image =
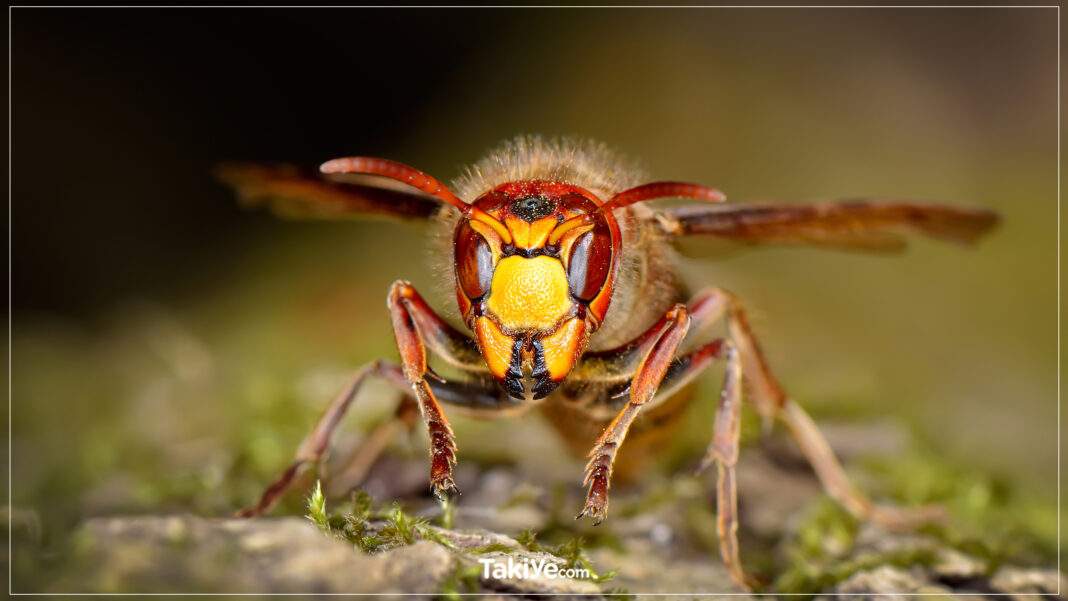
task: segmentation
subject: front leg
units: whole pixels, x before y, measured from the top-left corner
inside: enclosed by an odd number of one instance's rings
[[[485,371],[473,341],[442,321],[407,282],[397,281],[391,288],[388,301],[398,346],[403,362],[402,367],[379,360],[357,371],[347,387],[325,410],[298,448],[293,461],[261,495],[255,504],[237,513],[242,517],[256,517],[267,513],[310,466],[318,464],[322,473],[327,451],[336,429],[354,401],[365,379],[370,376],[380,377],[401,390],[411,389],[431,435],[431,488],[439,497],[450,488],[454,488],[451,471],[455,461],[455,447],[451,430],[430,387],[437,386],[445,395],[446,401],[492,411],[505,404],[481,387],[462,383],[427,382],[425,376],[432,373],[426,364],[426,351],[428,347],[445,361],[469,373]],[[402,402],[396,417],[372,436],[368,444],[352,461],[356,463],[346,468],[341,482],[358,481],[386,444],[395,426],[408,423],[407,403]]]
[[[607,515],[608,491],[615,457],[630,427],[643,405],[655,395],[690,326],[690,313],[685,305],[676,304],[654,328],[666,324],[639,364],[631,384],[629,401],[606,428],[588,455],[589,459],[585,469],[584,485],[587,489],[587,499],[583,509],[576,519],[589,514],[598,525]]]
[[[435,496],[440,500],[444,500],[449,490],[456,490],[452,470],[456,463],[456,447],[451,427],[432,391],[426,377],[429,373],[436,379],[441,379],[429,369],[423,335],[420,330],[429,327],[452,330],[426,304],[411,284],[404,281],[396,281],[391,288],[388,302],[395,336],[402,363],[403,373],[412,390],[427,428],[430,440],[429,451],[431,462],[430,485]]]

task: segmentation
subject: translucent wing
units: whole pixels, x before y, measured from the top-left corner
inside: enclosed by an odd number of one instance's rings
[[[690,205],[660,210],[655,218],[662,230],[676,241],[697,237],[751,244],[797,244],[865,251],[891,251],[903,249],[906,243],[897,233],[909,230],[943,240],[965,245],[974,243],[998,222],[997,214],[984,208],[958,207],[907,201],[861,199],[811,204],[763,203],[743,204]]]
[[[216,177],[235,189],[244,207],[267,206],[279,216],[302,219],[387,218],[426,220],[440,208],[441,202],[434,197],[396,181],[377,176],[363,175],[324,175],[316,171],[286,165],[224,164],[215,169]]]

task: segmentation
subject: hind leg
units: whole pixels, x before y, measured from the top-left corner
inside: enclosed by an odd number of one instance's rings
[[[375,361],[356,372],[342,393],[337,396],[320,417],[298,448],[293,461],[260,496],[256,503],[238,512],[239,517],[257,517],[270,511],[293,484],[310,466],[323,463],[327,449],[339,423],[353,402],[367,377],[374,375],[382,377],[405,390],[407,386],[399,367],[383,361]]]
[[[691,304],[695,317],[699,315],[709,323],[725,316],[731,338],[739,352],[747,391],[757,410],[768,426],[775,417],[783,421],[829,495],[856,517],[873,522],[887,529],[901,529],[940,519],[944,515],[938,507],[925,507],[905,509],[877,505],[855,487],[842,467],[822,433],[800,405],[787,396],[771,372],[749,324],[745,312],[737,298],[721,288],[709,288],[697,296]]]
[[[412,397],[405,395],[393,415],[383,422],[376,425],[360,443],[356,449],[336,464],[340,467],[331,471],[328,482],[324,482],[327,496],[337,495],[353,490],[363,483],[378,460],[385,452],[391,442],[413,431],[419,415],[418,407]]]

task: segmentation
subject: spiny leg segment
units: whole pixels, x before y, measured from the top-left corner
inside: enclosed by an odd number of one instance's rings
[[[431,489],[439,498],[455,486],[451,470],[456,461],[456,449],[451,428],[440,407],[432,389],[436,384],[450,397],[477,404],[476,409],[494,411],[494,399],[489,397],[485,389],[476,385],[429,383],[426,376],[437,378],[427,365],[427,348],[453,365],[475,372],[485,369],[477,363],[478,353],[471,340],[450,326],[434,313],[409,283],[399,280],[391,287],[388,304],[402,361],[400,366],[384,361],[376,361],[358,370],[344,390],[325,410],[297,450],[294,461],[265,491],[254,505],[237,513],[242,517],[256,517],[269,512],[301,474],[314,464],[322,466],[333,435],[368,376],[379,376],[414,398],[430,434]],[[359,451],[341,480],[349,482],[360,476],[361,466],[371,463],[384,446],[385,433],[376,433],[371,436],[368,449]],[[397,423],[408,423],[410,418],[406,413],[412,401],[402,401],[394,418],[380,428],[390,432]]]
[[[389,307],[398,348],[401,357],[404,376],[411,387],[427,427],[430,440],[431,474],[430,479],[431,488],[436,498],[445,499],[447,491],[456,489],[451,470],[456,463],[456,447],[452,430],[435,397],[426,378],[431,372],[428,367],[426,348],[417,326],[416,314],[425,304],[412,286],[408,282],[399,281],[392,286],[389,297]]]

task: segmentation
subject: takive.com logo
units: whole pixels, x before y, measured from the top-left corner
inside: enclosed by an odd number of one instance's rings
[[[525,559],[517,560],[510,556],[500,558],[481,558],[477,561],[483,566],[482,578],[505,579],[554,578],[591,579],[591,571],[584,568],[562,568],[559,564],[551,562],[546,559],[532,560]]]

